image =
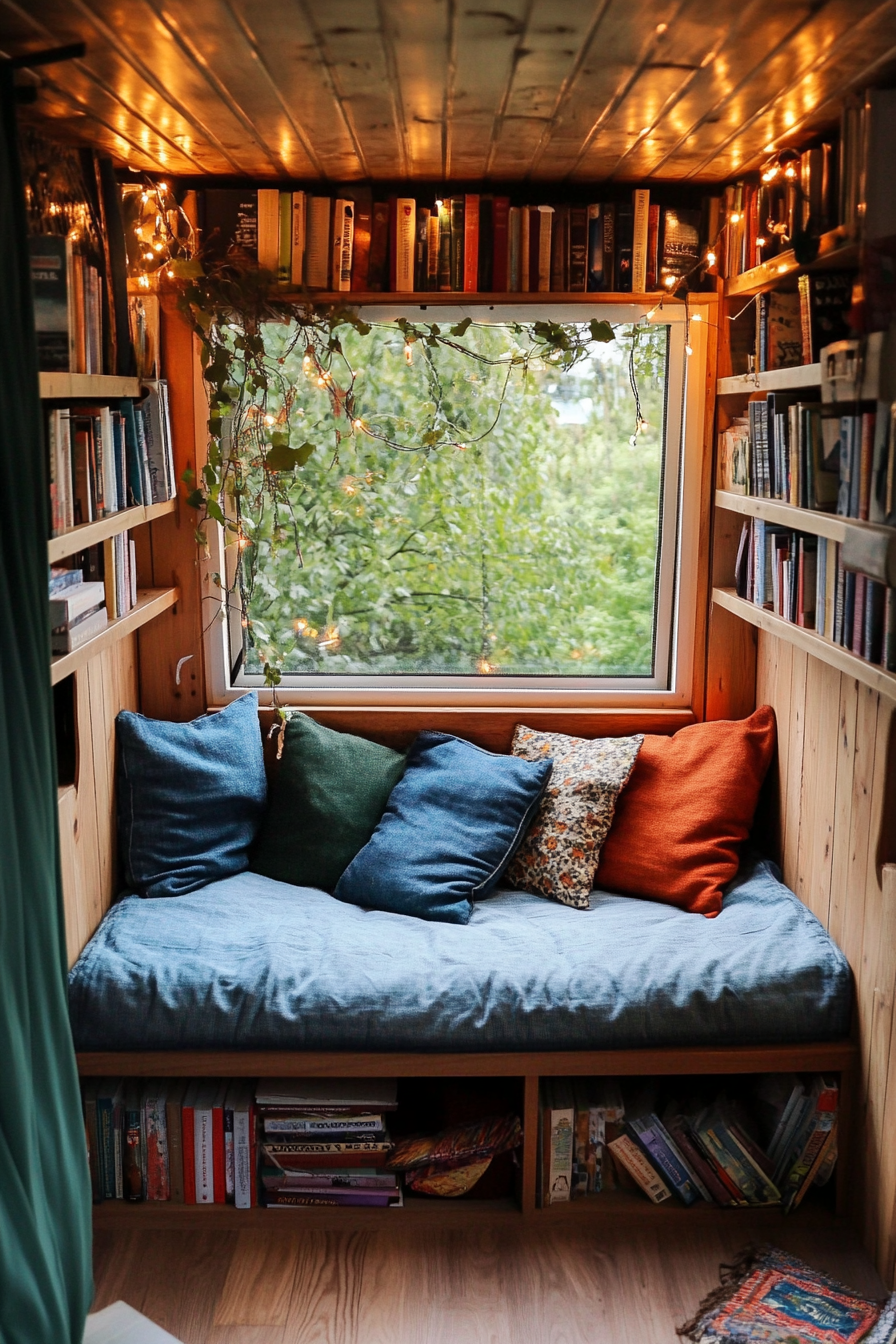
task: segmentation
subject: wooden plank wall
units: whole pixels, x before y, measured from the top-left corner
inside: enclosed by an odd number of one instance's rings
[[[77,754],[75,784],[59,789],[60,850],[69,965],[73,963],[101,920],[118,889],[114,786],[115,776],[114,722],[119,709],[139,709],[136,635],[132,634],[95,657],[74,673]]]
[[[896,863],[896,704],[771,634],[758,632],[756,703],[774,706],[778,725],[778,757],[767,799],[771,846],[780,856],[785,881],[824,924],[850,961],[856,984],[855,1030],[861,1047],[861,1081],[856,1093],[851,1146],[854,1169],[850,1176],[852,1210],[884,1281],[893,1285],[896,1256],[896,978],[896,867],[885,867]]]

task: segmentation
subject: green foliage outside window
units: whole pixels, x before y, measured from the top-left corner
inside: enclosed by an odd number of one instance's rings
[[[353,417],[350,422],[292,323],[268,322],[261,326],[266,364],[279,370],[275,385],[269,380],[263,407],[243,419],[238,445],[243,460],[252,460],[240,439],[267,438],[267,468],[247,472],[239,497],[246,672],[331,675],[652,676],[661,487],[667,327],[618,328],[610,344],[603,332],[568,362],[519,356],[531,350],[531,328],[473,324],[462,332],[464,347],[487,357],[482,363],[444,341],[427,345],[391,325],[340,327],[340,348],[333,356],[334,385],[340,383],[340,363],[351,375]],[[280,443],[301,446],[270,491],[271,458]],[[643,422],[635,436],[629,362],[632,343]],[[578,327],[580,342],[589,342],[587,322]],[[426,445],[437,430],[442,446]]]

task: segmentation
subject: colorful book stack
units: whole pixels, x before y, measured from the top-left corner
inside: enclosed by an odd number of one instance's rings
[[[737,595],[794,623],[816,631],[826,639],[889,671],[896,671],[896,590],[866,575],[843,568],[840,544],[753,518],[743,524],[735,566],[735,586]]]
[[[48,234],[29,237],[29,241],[39,369],[43,371],[63,371],[86,374],[104,373],[103,278],[97,266],[74,250],[71,238],[62,235]]]
[[[236,253],[267,271],[283,286],[344,292],[461,292],[472,293],[613,291],[642,293],[673,288],[680,278],[689,274],[691,288],[699,287],[703,248],[718,232],[719,198],[707,198],[702,209],[662,208],[645,189],[634,190],[631,200],[590,204],[512,204],[510,196],[473,193],[450,196],[424,205],[411,196],[376,201],[370,187],[343,187],[334,198],[299,191],[206,189],[198,198],[202,245],[212,254]]]
[[[675,1198],[688,1207],[704,1201],[730,1207],[781,1204],[786,1212],[797,1207],[813,1184],[823,1185],[831,1178],[837,1155],[838,1082],[818,1076],[764,1075],[737,1097],[722,1094],[708,1103],[698,1095],[683,1104],[670,1097],[662,1101],[663,1087],[649,1080],[627,1080],[622,1086],[613,1080],[553,1079],[543,1083],[540,1116],[542,1157],[540,1195],[542,1206],[609,1189],[639,1190],[656,1204]],[[598,1153],[587,1153],[592,1134]]]
[[[256,1205],[256,1160],[254,1084],[251,1080],[202,1079],[134,1080],[122,1079],[83,1080],[82,1097],[94,1202],[110,1199],[165,1201],[190,1204],[231,1204],[242,1210]]]
[[[50,569],[49,582],[49,614],[51,634],[51,651],[54,656],[70,653],[98,634],[108,623],[109,615],[106,605],[106,585],[100,581],[84,581],[82,570],[58,567]]]
[[[312,1205],[386,1207],[402,1203],[398,1173],[386,1170],[385,1163],[392,1146],[386,1123],[387,1115],[397,1109],[397,1083],[393,1080],[309,1079],[261,1079],[255,1094],[261,1129],[261,1182],[267,1207],[288,1207]]]
[[[158,380],[147,384],[146,394],[138,404],[122,398],[117,405],[62,407],[49,409],[47,419],[52,533],[57,536],[77,525],[92,522],[130,506],[163,502],[176,496],[176,484],[166,381]]]

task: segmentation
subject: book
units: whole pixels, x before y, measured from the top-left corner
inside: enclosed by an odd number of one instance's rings
[[[526,206],[525,211],[525,218],[528,223],[528,239],[523,258],[525,291],[533,293],[538,292],[541,263],[541,232],[542,216],[538,206]],[[525,261],[528,256],[528,265]]]
[[[450,219],[450,281],[449,288],[453,291],[464,291],[465,236],[464,223],[465,200],[463,196],[455,196],[449,199]]]
[[[292,273],[293,238],[293,192],[281,191],[279,195],[278,252],[277,281],[279,285],[288,287],[291,283]]]
[[[754,1205],[762,1205],[779,1202],[780,1194],[774,1183],[745,1147],[739,1135],[733,1132],[725,1116],[717,1106],[707,1110],[697,1119],[693,1127],[705,1148],[722,1169],[726,1172],[747,1203]]]
[[[658,204],[650,203],[648,210],[647,258],[646,273],[646,285],[648,292],[657,290],[659,282],[659,248],[660,208]],[[715,237],[715,231],[707,236]]]
[[[701,211],[686,209],[666,209],[663,214],[663,237],[660,270],[660,288],[673,289],[678,280],[692,272],[700,263],[700,235]]]
[[[575,1128],[571,1186],[571,1198],[597,1194],[602,1190],[602,1159],[606,1136],[607,1108],[601,1105],[587,1080],[577,1080],[573,1086],[575,1101]]]
[[[367,1137],[382,1134],[386,1128],[383,1116],[358,1114],[339,1116],[287,1116],[264,1114],[263,1127],[266,1135],[311,1135],[326,1138],[339,1138],[342,1134]]]
[[[280,262],[280,192],[276,189],[263,188],[258,190],[257,260],[259,268],[277,276]]]
[[[609,1147],[614,1156],[655,1205],[663,1202],[671,1197],[671,1191],[632,1137],[626,1133],[610,1140]]]
[[[588,209],[583,206],[571,206],[569,213],[569,279],[568,286],[571,293],[585,292],[588,273]]]
[[[522,288],[522,212],[519,206],[511,206],[508,212],[508,291],[513,292],[521,292]]]
[[[531,282],[530,256],[531,250],[531,222],[532,208],[525,205],[520,208],[519,223],[519,292],[530,292],[532,287]]]
[[[73,652],[97,636],[108,625],[108,613],[106,607],[101,607],[80,618],[72,624],[51,633],[51,651],[53,656],[60,656]]]
[[[414,266],[414,289],[418,292],[426,291],[428,287],[428,250],[430,209],[418,207],[416,218],[415,253]]]
[[[315,1141],[263,1142],[263,1152],[266,1160],[287,1169],[305,1169],[357,1167],[367,1167],[387,1157],[393,1145],[388,1141],[332,1141]],[[235,1126],[235,1149],[237,1131]]]
[[[675,1191],[685,1205],[689,1206],[699,1201],[702,1195],[681,1153],[657,1116],[653,1112],[645,1115],[630,1115],[627,1122],[632,1135],[642,1148],[645,1156],[668,1186]]]
[[[551,237],[550,278],[550,291],[555,292],[566,292],[569,288],[569,230],[570,208],[564,204],[554,208]]]
[[[510,289],[509,276],[509,234],[510,200],[508,196],[494,196],[492,207],[493,257],[491,281],[493,292],[504,293]]]
[[[397,1195],[387,1191],[355,1189],[345,1190],[334,1189],[328,1190],[299,1191],[287,1188],[266,1191],[265,1202],[267,1207],[322,1206],[353,1207],[387,1207],[396,1205],[399,1201]]]
[[[353,201],[353,209],[354,221],[350,287],[352,291],[360,292],[369,289],[369,267],[372,237],[373,209],[372,192],[370,188],[353,185],[340,193]]]
[[[575,1111],[575,1097],[570,1083],[564,1079],[544,1079],[542,1083],[542,1099],[540,1115],[541,1133],[541,1202],[543,1207],[569,1201],[571,1192],[574,1143]]]
[[[169,1155],[167,1121],[167,1088],[164,1082],[151,1082],[146,1085],[142,1099],[145,1142],[146,1200],[169,1201],[171,1196]]]
[[[74,371],[74,334],[72,326],[72,309],[73,297],[70,292],[72,261],[72,243],[65,235],[36,235],[28,238],[32,295],[37,338],[38,368],[43,371]]]
[[[196,1205],[195,1118],[195,1102],[203,1080],[193,1080],[188,1085],[183,1098],[182,1111],[182,1143],[184,1204]]]
[[[803,355],[803,341],[800,311],[800,295],[796,292],[773,290],[766,295],[767,304],[763,306],[767,328],[765,336],[766,346],[764,360],[760,359],[760,371],[771,370],[801,365]]]
[[[388,202],[375,202],[373,206],[367,285],[368,290],[372,292],[381,292],[387,288],[389,267],[389,220],[390,214]]]
[[[69,569],[61,567],[50,567],[48,589],[50,598],[52,599],[65,592],[66,589],[79,585],[83,582],[83,571],[79,569]]]
[[[705,1199],[725,1207],[734,1206],[739,1202],[726,1186],[712,1163],[701,1150],[694,1138],[684,1116],[673,1114],[665,1117],[666,1128],[676,1144],[696,1183],[703,1188],[701,1192]]]
[[[306,218],[306,193],[296,190],[291,197],[291,225],[289,271],[290,284],[296,288],[303,288],[305,281],[305,256],[307,223]]]
[[[437,208],[430,213],[427,223],[426,283],[425,288],[429,291],[439,291],[439,273],[441,238],[441,231],[438,206],[437,202]]]
[[[331,210],[331,201],[328,197],[308,196],[306,210],[305,284],[310,289],[327,289],[329,284],[331,243],[330,214]]]
[[[596,203],[588,206],[586,212],[586,287],[588,291],[598,291],[611,287],[605,283],[606,276],[605,269],[606,254],[604,237],[608,208]]]
[[[633,235],[634,223],[634,206],[623,201],[615,206],[615,255],[613,288],[620,293],[632,293],[632,286]]]
[[[255,1089],[255,1102],[259,1107],[286,1106],[298,1113],[310,1113],[314,1110],[323,1110],[330,1114],[358,1110],[360,1114],[396,1110],[398,1104],[396,1079],[306,1078],[285,1078],[263,1077],[258,1079]]]
[[[49,603],[50,627],[54,628],[69,624],[101,605],[105,598],[105,584],[100,582],[81,582],[67,584]]]
[[[632,274],[631,292],[641,294],[647,292],[649,212],[650,205],[649,190],[636,188],[633,192]]]
[[[199,193],[198,201],[199,229],[203,247],[214,256],[222,257],[232,250],[240,254],[245,260],[258,262],[258,192],[251,188],[224,189],[220,188],[207,188]]]
[[[337,198],[334,203],[332,233],[333,237],[331,271],[333,289],[338,292],[348,292],[351,287],[352,264],[354,229],[354,207],[352,202],[344,198]]]
[[[123,1197],[123,1184],[121,1154],[124,1085],[121,1079],[107,1078],[99,1081],[95,1093],[96,1118],[97,1172],[102,1198],[110,1200]]]
[[[139,1202],[145,1198],[145,1136],[139,1082],[132,1080],[126,1084],[123,1103],[124,1112],[123,1119],[122,1170],[124,1200]]]
[[[480,209],[480,198],[478,194],[466,194],[463,199],[464,205],[463,284],[464,292],[473,293],[478,292],[479,286],[478,277],[479,255]]]
[[[170,1201],[174,1203],[185,1203],[182,1114],[181,1110],[188,1084],[186,1079],[174,1079],[169,1082],[166,1095],[166,1122],[168,1149],[169,1195]]]
[[[820,271],[800,276],[798,280],[801,326],[801,361],[806,364],[818,362],[821,350],[829,344],[849,338],[852,334],[847,318],[852,304],[854,274],[848,271]]]
[[[223,1107],[232,1117],[233,1149],[233,1202],[238,1209],[246,1209],[256,1206],[256,1118],[253,1083],[249,1080],[237,1079],[228,1085]]]
[[[554,211],[553,207],[543,205],[537,207],[538,229],[537,276],[537,292],[550,292],[551,283],[552,236],[554,217]]]
[[[399,1188],[399,1178],[397,1173],[378,1171],[374,1168],[342,1169],[311,1171],[289,1171],[265,1166],[261,1173],[261,1183],[266,1188],[294,1188],[299,1190],[360,1189],[377,1189],[397,1193]]]

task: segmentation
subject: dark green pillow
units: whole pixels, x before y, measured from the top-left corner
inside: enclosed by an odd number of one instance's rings
[[[405,755],[362,738],[323,727],[304,714],[294,714],[286,722],[284,751],[269,789],[268,807],[251,860],[253,871],[286,883],[332,891],[346,868],[371,837],[384,812],[390,793],[405,771]]]

